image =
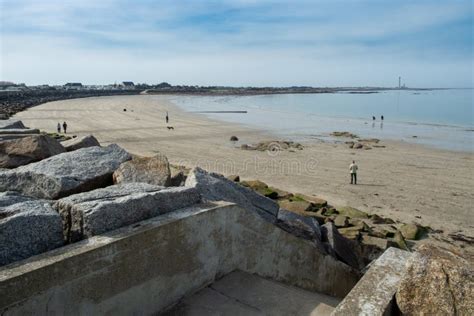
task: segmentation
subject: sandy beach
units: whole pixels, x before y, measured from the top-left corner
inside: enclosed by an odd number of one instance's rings
[[[303,143],[304,150],[271,152],[247,151],[239,149],[241,144],[278,139],[269,133],[234,124],[212,120],[200,115],[182,111],[165,96],[139,95],[89,98],[49,102],[14,115],[28,126],[55,133],[57,122],[68,121],[68,134],[79,135],[94,134],[102,144],[116,143],[133,153],[143,155],[152,155],[158,152],[166,154],[171,163],[192,167],[196,165],[225,174],[238,174],[244,179],[259,179],[271,185],[288,191],[314,195],[327,199],[330,204],[337,206],[349,205],[371,213],[387,216],[407,223],[414,222],[449,233],[458,232],[474,238],[474,219],[472,208],[474,197],[474,154],[446,151],[393,141],[381,141],[385,148],[374,148],[370,150],[349,149],[346,145],[315,141],[310,143]],[[357,186],[349,184],[348,166],[353,159],[359,164],[359,182]],[[169,111],[171,131],[166,128],[165,112]],[[235,134],[240,140],[234,144],[228,139]],[[334,130],[344,130],[341,126]]]

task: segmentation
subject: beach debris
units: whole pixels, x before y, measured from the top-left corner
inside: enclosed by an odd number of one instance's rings
[[[356,138],[360,138],[355,134],[351,133],[347,131],[335,131],[330,134],[330,135],[335,137],[339,137]]]
[[[47,158],[64,152],[66,151],[60,143],[51,137],[44,135],[34,135],[15,139],[5,140],[0,142],[0,168],[14,168]]]
[[[166,156],[161,154],[157,154],[152,157],[146,157],[134,156],[132,159],[121,164],[113,174],[113,179],[114,183],[124,183],[139,182],[163,186],[171,186],[171,174],[168,160]]]
[[[245,144],[241,145],[241,149],[246,150],[267,151],[271,152],[275,152],[293,149],[303,150],[304,146],[299,143],[291,141],[263,141],[253,145]]]
[[[472,264],[465,258],[459,254],[450,251],[430,244],[425,244],[420,246],[412,257],[407,263],[407,269],[405,274],[402,279],[396,294],[396,301],[400,310],[403,315],[474,315],[474,270]]]
[[[100,144],[96,138],[92,135],[88,135],[81,137],[77,137],[61,142],[61,144],[66,150],[67,151],[73,151],[81,148],[85,148],[95,146],[100,146]]]
[[[231,141],[235,142],[239,140],[237,136],[232,136],[230,137],[230,141]]]

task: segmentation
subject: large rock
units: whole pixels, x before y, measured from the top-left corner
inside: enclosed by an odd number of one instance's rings
[[[310,202],[306,201],[298,201],[282,200],[278,202],[281,208],[283,208],[298,214],[304,214],[305,212],[309,212],[312,210],[312,206]]]
[[[61,142],[61,143],[67,151],[73,151],[78,149],[96,146],[100,146],[100,144],[96,138],[92,135],[89,135],[81,137],[75,138]]]
[[[407,270],[401,282],[396,295],[396,300],[402,313],[406,315],[474,315],[474,271],[473,264],[464,258],[451,252],[431,245],[426,244],[419,247],[418,250],[409,261]]]
[[[229,180],[220,174],[210,173],[196,166],[189,174],[186,180],[185,186],[196,187],[204,199],[211,201],[219,201],[221,200],[235,203],[247,210],[255,212],[268,221],[274,223],[276,222],[279,207],[276,202],[257,193],[248,188]]]
[[[26,195],[42,198],[54,199],[77,193],[91,190],[112,184],[112,174],[119,166],[123,162],[132,158],[125,150],[114,144],[105,147],[92,147],[80,149],[76,151],[59,154],[35,163],[19,167],[13,170],[0,172],[0,191],[12,190],[21,192]]]
[[[62,229],[60,216],[50,205],[47,201],[33,199],[29,197],[23,196],[15,192],[4,192],[0,194],[0,266],[16,261],[59,247],[63,244]]]
[[[287,231],[295,235],[318,241],[322,240],[321,239],[321,232],[319,224],[317,220],[311,217],[306,217],[284,209],[280,208],[278,215],[278,225]]]
[[[405,239],[412,240],[416,240],[419,234],[419,229],[417,225],[415,224],[404,224],[400,226],[399,230],[402,235]]]
[[[6,119],[8,120],[0,120],[0,129],[22,129],[26,128],[22,122],[23,121],[11,119]]]
[[[163,189],[163,187],[142,183],[129,183],[116,185],[79,194],[74,195],[58,200],[55,205],[63,220],[65,239],[72,242],[106,232],[175,210],[189,206],[200,202],[200,196],[197,189],[189,187],[180,187]]]
[[[129,161],[122,163],[118,169],[113,174],[114,183],[123,183],[140,182],[163,186],[171,186],[170,167],[166,156],[160,154],[152,157],[141,157],[135,156]]]
[[[329,244],[336,255],[338,259],[357,269],[361,269],[364,265],[361,257],[356,251],[356,242],[347,239],[341,235],[338,231],[336,227],[333,222],[329,222],[321,226],[322,241],[329,243]]]
[[[367,218],[369,217],[367,213],[364,212],[352,207],[346,206],[347,207],[342,207],[337,209],[339,213],[340,214],[346,216],[350,218]]]
[[[14,168],[47,158],[64,152],[66,151],[59,142],[49,136],[43,135],[37,135],[10,140],[0,142],[0,168]]]

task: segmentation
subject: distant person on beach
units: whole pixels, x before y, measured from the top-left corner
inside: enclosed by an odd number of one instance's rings
[[[169,119],[168,112],[166,112],[166,118],[165,116],[166,122],[168,125]]]
[[[357,173],[358,167],[354,160],[353,160],[349,167],[351,178],[351,184],[357,184]]]
[[[60,133],[61,133],[61,126],[59,122],[57,124],[57,132]]]
[[[381,118],[382,122],[384,120],[384,116],[382,114]]]
[[[375,116],[372,116],[373,121],[377,120],[376,119]]]
[[[63,122],[63,127],[64,133],[67,133],[67,123],[65,122]]]

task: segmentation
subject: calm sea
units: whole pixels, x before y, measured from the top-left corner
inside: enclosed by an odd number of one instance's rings
[[[337,93],[333,94],[298,94],[247,96],[204,97],[198,96],[173,97],[172,101],[186,111],[247,111],[247,114],[206,114],[207,116],[221,120],[239,123],[269,131],[292,140],[323,139],[333,139],[328,135],[334,131],[348,131],[363,137],[371,137],[383,139],[390,139],[422,144],[443,149],[474,152],[474,89],[453,89],[451,90],[417,91],[387,91],[378,93],[366,94]],[[385,116],[382,123],[381,115]],[[375,122],[371,116],[376,116]]]

